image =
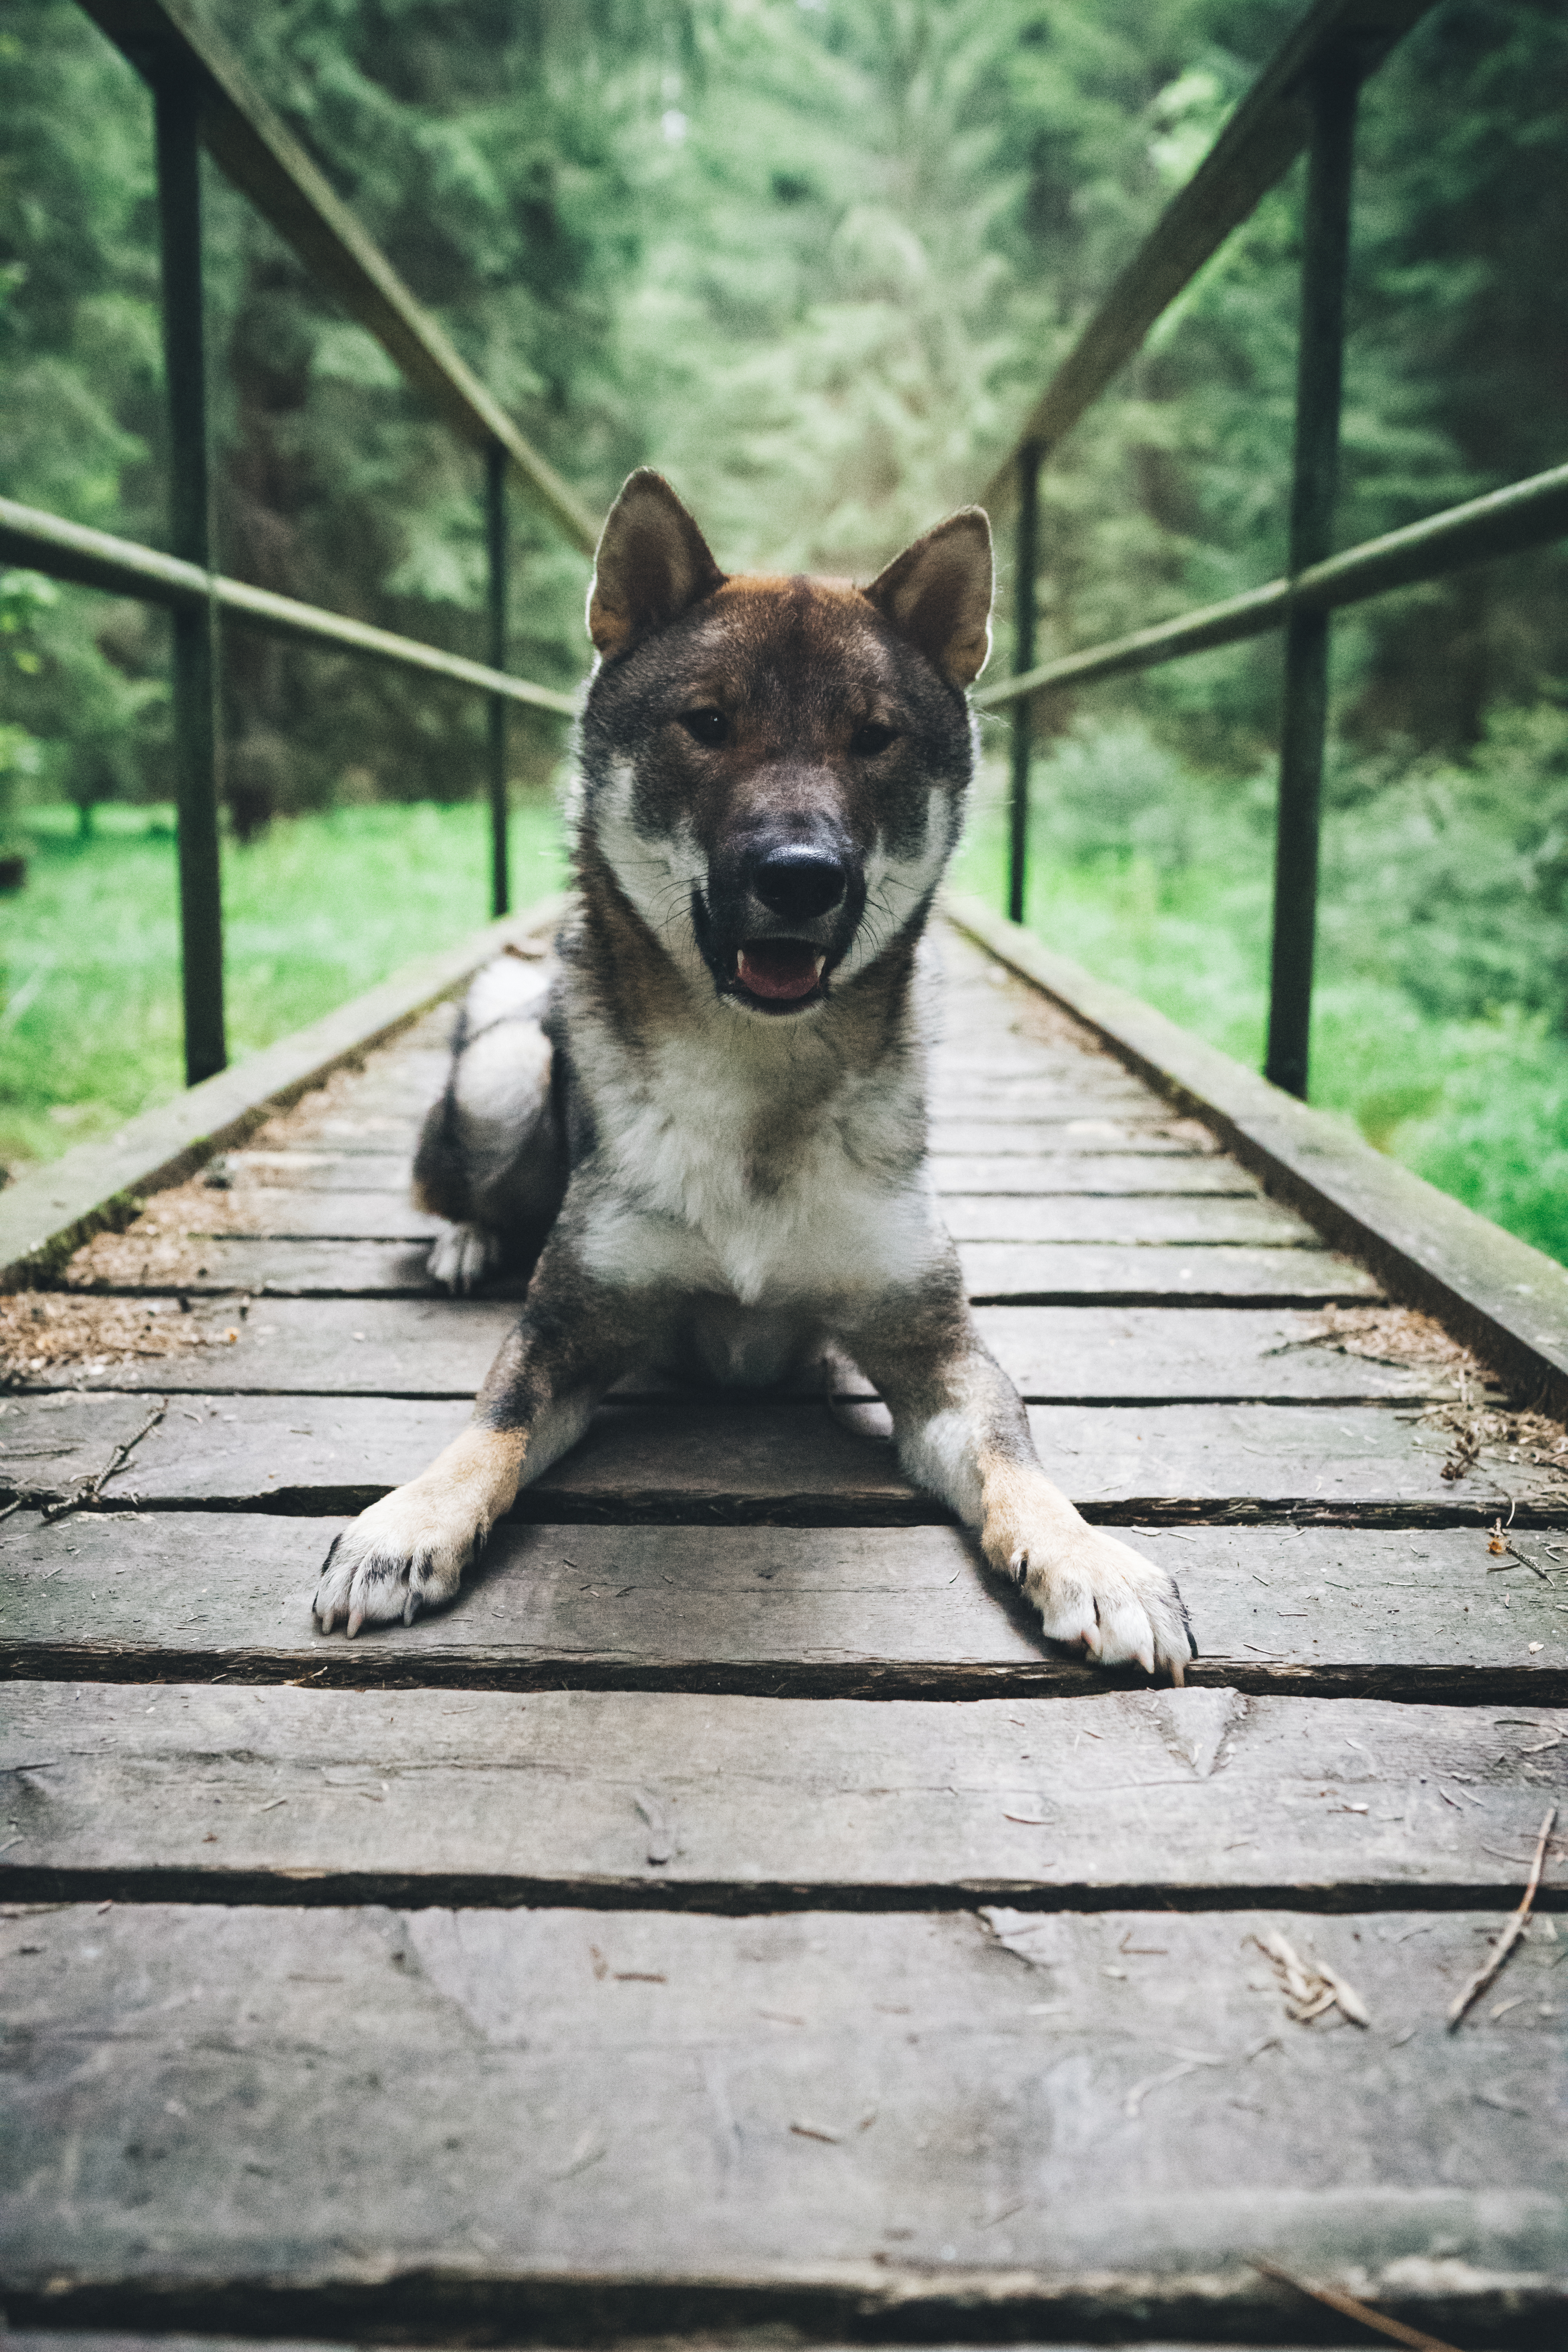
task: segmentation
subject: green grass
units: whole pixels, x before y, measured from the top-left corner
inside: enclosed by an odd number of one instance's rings
[[[79,841],[74,809],[37,808],[25,820],[31,868],[24,890],[0,901],[0,1162],[12,1167],[47,1158],[178,1092],[183,1080],[174,830],[168,810],[100,808],[92,838]],[[479,804],[358,806],[279,822],[248,846],[225,844],[225,932],[229,1054],[235,1060],[316,1019],[416,957],[458,940],[489,917],[488,813]],[[511,861],[514,903],[524,906],[559,887],[565,873],[559,817],[552,802],[540,797],[513,809]]]
[[[1568,1039],[1541,1013],[1503,1003],[1482,1018],[1436,1018],[1381,968],[1390,963],[1373,889],[1350,905],[1335,902],[1336,869],[1326,856],[1310,1059],[1312,1102],[1353,1122],[1370,1141],[1458,1199],[1553,1257],[1568,1264]],[[1035,778],[1026,920],[1044,940],[1255,1069],[1261,1066],[1266,1035],[1271,865],[1266,829],[1228,819],[1211,828],[1200,808],[1181,853],[1155,850],[1077,860],[1053,855],[1051,836],[1061,813],[1050,795],[1051,769],[1042,764]],[[995,908],[1005,906],[1005,779],[988,769],[952,880]]]

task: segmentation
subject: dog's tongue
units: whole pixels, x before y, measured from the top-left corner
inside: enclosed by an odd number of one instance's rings
[[[804,997],[815,988],[826,959],[808,943],[784,940],[752,941],[739,950],[737,971],[739,982],[752,994],[769,1000],[787,1001]]]

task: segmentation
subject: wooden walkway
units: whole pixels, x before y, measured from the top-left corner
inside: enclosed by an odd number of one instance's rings
[[[0,2284],[14,2326],[546,2342],[749,2328],[885,2342],[1071,2337],[1348,2342],[1359,2332],[1255,2265],[1341,2285],[1459,2344],[1562,2344],[1568,2274],[1568,1483],[1528,1423],[1494,1418],[1464,1353],[1318,1238],[1041,996],[950,934],[950,1016],[933,1097],[935,1165],[988,1339],[1026,1394],[1046,1463],[1084,1508],[1176,1570],[1205,1656],[1183,1693],[1100,1675],[1047,1650],[959,1532],[899,1475],[874,1399],[725,1402],[628,1388],[508,1523],[451,1613],[353,1643],[314,1636],[308,1602],[330,1532],[452,1435],[515,1306],[434,1297],[405,1182],[411,1136],[442,1069],[440,1014],[274,1121],[252,1145],[74,1260],[68,1288],[0,1301],[11,1384],[0,1406],[4,1619],[5,2199]],[[1512,1907],[1550,1804],[1564,1802],[1534,1920],[1496,1985],[1451,2032],[1445,2013]]]

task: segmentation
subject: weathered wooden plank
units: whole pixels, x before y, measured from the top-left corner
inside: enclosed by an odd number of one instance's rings
[[[968,1074],[958,1066],[933,1079],[929,1097],[932,1116],[950,1118],[971,1111],[994,1120],[1037,1119],[1052,1114],[1079,1117],[1093,1113],[1118,1115],[1163,1108],[1159,1099],[1142,1083],[1110,1064],[1098,1066],[1086,1061],[1083,1070],[1054,1076]]]
[[[1486,1519],[1510,1507],[1531,1517],[1562,1506],[1565,1482],[1550,1465],[1480,1463],[1459,1480],[1441,1476],[1452,1441],[1413,1413],[1381,1405],[1168,1404],[1131,1407],[1034,1405],[1028,1415],[1042,1457],[1079,1505],[1100,1516],[1121,1510],[1167,1517],[1394,1514],[1412,1524]],[[832,1414],[821,1401],[674,1399],[605,1405],[582,1443],[519,1498],[527,1517],[921,1524],[947,1516],[899,1472],[880,1405],[842,1405]],[[359,1507],[413,1474],[468,1420],[464,1402],[340,1396],[297,1399],[247,1395],[179,1398],[102,1491],[106,1502],[329,1511]],[[0,1474],[10,1494],[47,1498],[98,1473],[145,1421],[145,1399],[119,1393],[68,1392],[10,1399],[0,1416]]]
[[[83,1290],[112,1290],[131,1296],[210,1295],[223,1293],[268,1294],[281,1297],[353,1297],[440,1295],[427,1275],[428,1244],[402,1242],[279,1242],[255,1236],[216,1236],[205,1239],[188,1272],[182,1268],[177,1281],[151,1265],[142,1280],[80,1284]]]
[[[300,1240],[430,1241],[444,1229],[443,1221],[414,1208],[405,1180],[401,1189],[321,1190],[290,1187],[249,1185],[237,1197],[237,1206],[254,1234],[269,1238]]]
[[[318,1145],[288,1150],[243,1151],[226,1155],[226,1167],[236,1178],[272,1188],[337,1192],[388,1192],[407,1195],[412,1166],[407,1155],[375,1148],[374,1139],[370,1148],[353,1149],[343,1145]],[[1238,1170],[1236,1181],[1247,1182]]]
[[[1209,1247],[1221,1244],[1312,1248],[1317,1238],[1301,1220],[1262,1197],[1139,1197],[1074,1194],[1041,1198],[1015,1194],[947,1197],[942,1203],[943,1221],[959,1242],[1024,1242]],[[242,1240],[429,1240],[442,1229],[440,1221],[415,1209],[406,1194],[390,1191],[320,1192],[291,1188],[249,1186],[239,1198],[239,1210],[250,1230]],[[216,1194],[214,1223],[221,1228],[224,1194]]]
[[[1032,1154],[954,1151],[933,1153],[931,1166],[939,1192],[962,1193],[1206,1194],[1257,1198],[1260,1190],[1255,1179],[1222,1156],[1163,1145],[1158,1150],[1084,1150],[1064,1148]],[[228,1154],[226,1164],[237,1178],[276,1191],[355,1194],[381,1192],[407,1196],[410,1181],[410,1160],[393,1152],[321,1148]]]
[[[1376,1302],[1383,1295],[1371,1276],[1353,1261],[1321,1249],[1213,1244],[1191,1248],[1069,1243],[961,1242],[958,1250],[970,1297],[978,1303],[1053,1305],[1082,1300],[1120,1307],[1184,1300],[1194,1305],[1221,1306],[1233,1300],[1260,1306]]]
[[[1531,1728],[1499,1727],[1467,1708],[1191,1690],[1119,1691],[1075,1699],[806,1699],[637,1691],[350,1691],[266,1686],[40,1681],[10,1685],[0,1744],[14,1826],[0,1862],[0,1886],[18,1899],[275,1898],[308,1874],[314,1900],[479,1902],[596,1899],[771,1903],[1051,1898],[1066,1905],[1214,1898],[1378,1905],[1426,1887],[1479,1901],[1519,1886],[1546,1806],[1568,1800],[1568,1711],[1534,1709]]]
[[[1180,1119],[1164,1108],[1157,1108],[1145,1114],[1067,1114],[1055,1118],[1006,1120],[933,1111],[928,1130],[932,1151],[983,1154],[988,1157],[1108,1151],[1185,1157],[1203,1152],[1218,1158],[1213,1138],[1194,1122]]]
[[[1315,1250],[1317,1237],[1303,1221],[1264,1198],[1187,1198],[1061,1195],[1041,1198],[1022,1194],[944,1197],[942,1214],[950,1233],[959,1243],[1130,1244],[1142,1247],[1207,1247],[1228,1244]]]
[[[19,1513],[0,1532],[0,1672],[34,1678],[249,1679],[503,1688],[583,1687],[860,1696],[1103,1691],[1103,1676],[1042,1641],[1037,1625],[956,1529],[503,1526],[450,1612],[350,1643],[319,1636],[309,1613],[320,1559],[342,1520],[163,1513],[79,1517],[48,1525]],[[1567,1702],[1568,1542],[1561,1533],[1518,1538],[1518,1549],[1496,1558],[1479,1528],[1405,1532],[1306,1526],[1118,1530],[1178,1576],[1202,1653],[1191,1680],[1252,1690],[1561,1705]]]
[[[1260,1188],[1234,1163],[1212,1154],[1140,1151],[1097,1152],[1063,1150],[1029,1154],[944,1151],[931,1154],[931,1166],[938,1194],[1127,1195],[1208,1195],[1256,1199]]]
[[[1176,1400],[1406,1399],[1449,1395],[1453,1383],[1440,1367],[1342,1352],[1312,1311],[1284,1309],[1079,1307],[981,1307],[976,1318],[991,1349],[1030,1401],[1102,1402]],[[180,1321],[232,1342],[110,1362],[93,1354],[90,1317],[103,1310],[96,1298],[68,1303],[83,1318],[79,1357],[91,1361],[90,1386],[150,1392],[342,1393],[466,1397],[475,1391],[520,1311],[517,1299],[410,1297],[367,1299],[262,1299],[243,1313],[223,1299]],[[12,1372],[16,1383],[42,1391],[79,1384],[81,1363],[44,1361],[36,1372]],[[647,1394],[660,1383],[634,1376],[623,1391]],[[157,1300],[154,1325],[176,1311],[173,1302]]]
[[[422,1114],[415,1110],[401,1114],[352,1110],[331,1112],[311,1122],[310,1139],[337,1150],[381,1155],[395,1153],[410,1160],[418,1137]]]
[[[1322,1250],[1208,1244],[1190,1249],[1128,1244],[975,1243],[959,1246],[970,1296],[986,1302],[1141,1304],[1176,1299],[1207,1305],[1237,1300],[1266,1305],[1374,1302],[1383,1296],[1373,1279],[1354,1262]],[[426,1274],[427,1245],[403,1242],[281,1242],[256,1236],[216,1236],[204,1242],[189,1272],[181,1271],[178,1281],[151,1266],[142,1281],[119,1281],[111,1287],[129,1296],[245,1294],[286,1297],[366,1297],[439,1295]],[[521,1295],[520,1286],[490,1286],[492,1294]]]
[[[1186,1916],[1124,1910],[1089,1918],[797,1916],[757,1919],[543,1911],[273,1911],[265,1928],[241,1908],[119,1906],[101,1915],[77,1907],[6,1922],[5,2011],[13,2039],[1,2285],[13,2323],[437,2337],[476,2328],[542,2341],[773,2322],[808,2337],[1047,2338],[1114,2325],[1120,2336],[1299,2337],[1300,2302],[1253,2267],[1258,2250],[1452,2339],[1544,2347],[1561,2337],[1568,2269],[1563,2055],[1550,1944],[1528,1945],[1513,1964],[1528,1994],[1508,2016],[1446,2037],[1441,2011],[1496,1925],[1496,1914]],[[1370,2030],[1295,2026],[1251,1938],[1279,1930],[1343,1974],[1368,2003]]]

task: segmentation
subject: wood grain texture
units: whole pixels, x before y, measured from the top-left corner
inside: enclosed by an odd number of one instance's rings
[[[1226,1244],[1308,1249],[1317,1258],[1316,1236],[1304,1222],[1261,1197],[1185,1197],[1061,1194],[1044,1197],[1014,1194],[943,1197],[942,1221],[957,1241],[1206,1247]],[[427,1241],[442,1230],[441,1221],[416,1210],[405,1193],[393,1191],[312,1190],[249,1184],[235,1200],[251,1232],[233,1237],[225,1232],[227,1194],[214,1194],[214,1236],[238,1243],[242,1253],[255,1254],[268,1241]]]
[[[939,1195],[1016,1194],[1040,1197],[1064,1194],[1161,1196],[1212,1195],[1240,1199],[1258,1198],[1258,1186],[1245,1171],[1219,1156],[1173,1151],[1050,1151],[1008,1154],[946,1150],[931,1153],[931,1170]]]
[[[1005,1158],[1047,1154],[1115,1152],[1184,1158],[1204,1153],[1218,1157],[1213,1137],[1194,1121],[1183,1119],[1151,1097],[1148,1109],[1133,1113],[1064,1112],[1054,1118],[994,1119],[985,1115],[945,1114],[934,1107],[927,1130],[932,1152],[973,1153]]]
[[[1273,1305],[1323,1302],[1368,1303],[1384,1294],[1357,1263],[1322,1250],[1215,1244],[1187,1248],[1066,1243],[980,1243],[959,1245],[970,1297],[988,1302],[1152,1304],[1173,1298],[1205,1304],[1230,1300]],[[426,1244],[378,1241],[277,1241],[263,1237],[219,1236],[205,1242],[194,1270],[175,1283],[151,1263],[142,1279],[120,1279],[111,1286],[131,1296],[217,1295],[324,1297],[440,1296],[426,1273]]]
[[[503,1526],[448,1612],[350,1643],[320,1636],[309,1613],[319,1564],[342,1518],[162,1513],[80,1517],[47,1525],[20,1513],[0,1528],[0,1671],[25,1677],[199,1680],[216,1676],[501,1688],[568,1687],[963,1697],[993,1691],[1100,1693],[1104,1676],[1041,1639],[1037,1621],[981,1563],[972,1541],[955,1529]],[[1399,1531],[1308,1526],[1117,1530],[1178,1578],[1202,1654],[1191,1679],[1254,1690],[1561,1704],[1568,1702],[1568,1535],[1543,1531],[1499,1559],[1480,1528]]]
[[[1163,1149],[1104,1150],[1061,1149],[1028,1153],[934,1151],[931,1165],[939,1192],[967,1193],[1207,1194],[1255,1199],[1260,1192],[1256,1180],[1215,1152],[1187,1151],[1173,1144]],[[395,1152],[342,1148],[229,1153],[226,1163],[237,1177],[269,1189],[338,1193],[384,1192],[406,1196],[410,1181],[410,1160]]]
[[[1565,1481],[1549,1467],[1480,1463],[1461,1480],[1442,1478],[1449,1442],[1414,1413],[1385,1406],[1171,1404],[1137,1407],[1031,1406],[1030,1423],[1046,1468],[1092,1517],[1128,1512],[1175,1518],[1394,1513],[1406,1523],[1486,1522],[1512,1506],[1521,1526],[1562,1509]],[[880,1405],[828,1407],[818,1401],[669,1400],[603,1406],[583,1442],[519,1498],[519,1515],[532,1518],[917,1525],[947,1517],[899,1472]],[[181,1397],[102,1491],[106,1504],[354,1510],[416,1473],[468,1422],[461,1401],[353,1397]],[[0,1419],[0,1493],[48,1499],[97,1473],[147,1417],[141,1396],[68,1392],[9,1400]]]
[[[1156,1304],[1177,1299],[1205,1306],[1235,1302],[1262,1305],[1376,1302],[1384,1294],[1366,1270],[1352,1259],[1316,1248],[1280,1248],[1217,1244],[1194,1247],[1035,1243],[976,1242],[958,1245],[969,1297],[977,1302],[1049,1305],[1078,1300],[1110,1305]]]
[[[386,1192],[406,1196],[411,1182],[411,1160],[406,1154],[375,1148],[374,1137],[366,1148],[354,1149],[342,1143],[329,1148],[323,1142],[297,1149],[240,1151],[226,1155],[226,1167],[239,1180],[271,1188],[313,1192]]]
[[[1547,1944],[1520,1954],[1521,2007],[1446,2039],[1441,2013],[1497,1914],[1182,1916],[1129,1910],[1087,1918],[791,1915],[768,1919],[540,1911],[271,1911],[262,1931],[243,1908],[115,1906],[5,1922],[5,2005],[13,2039],[1,2285],[13,2324],[149,2326],[343,2336],[472,2331],[565,2343],[593,2333],[788,2323],[808,2337],[1047,2338],[1114,2324],[1119,2336],[1300,2337],[1299,2304],[1251,2267],[1258,2250],[1310,2277],[1341,2281],[1451,2340],[1542,2347],[1560,2340],[1567,2274],[1562,2033],[1535,2012],[1555,1988]],[[1279,1929],[1344,1973],[1369,2004],[1371,2030],[1295,2027],[1250,1937]]]
[[[1073,1908],[1112,1901],[1247,1898],[1352,1908],[1434,1886],[1469,1901],[1518,1891],[1545,1806],[1568,1799],[1568,1712],[1534,1709],[1535,1728],[1501,1730],[1465,1709],[1195,1690],[1121,1691],[1076,1699],[804,1699],[630,1691],[363,1691],[45,1681],[10,1685],[0,1744],[14,1825],[0,1861],[0,1885],[19,1898],[291,1899],[289,1882],[310,1881],[311,1901],[660,1901],[765,1910],[771,1904],[1045,1899]]]
[[[1317,1237],[1304,1222],[1263,1198],[1184,1198],[1067,1195],[1040,1198],[1015,1195],[946,1196],[942,1202],[942,1220],[956,1241],[963,1243],[1133,1244],[1145,1248],[1236,1244],[1307,1250],[1318,1257]]]
[[[256,1235],[288,1240],[371,1240],[427,1243],[445,1229],[444,1221],[414,1208],[405,1181],[400,1189],[311,1189],[267,1185],[247,1185],[236,1202]]]
[[[1242,1400],[1409,1398],[1448,1395],[1453,1384],[1440,1370],[1342,1352],[1309,1309],[1082,1307],[981,1307],[976,1317],[986,1342],[1025,1396],[1033,1401],[1101,1402],[1232,1398]],[[230,1322],[231,1301],[218,1299],[205,1312],[205,1326],[220,1342],[231,1328],[237,1340],[175,1355],[93,1364],[92,1386],[158,1393],[174,1391],[374,1394],[463,1398],[472,1395],[518,1316],[517,1299],[369,1298],[264,1298]],[[80,1369],[67,1363],[23,1376],[17,1384],[40,1390],[76,1385]],[[624,1387],[641,1394],[660,1384],[635,1375]]]

